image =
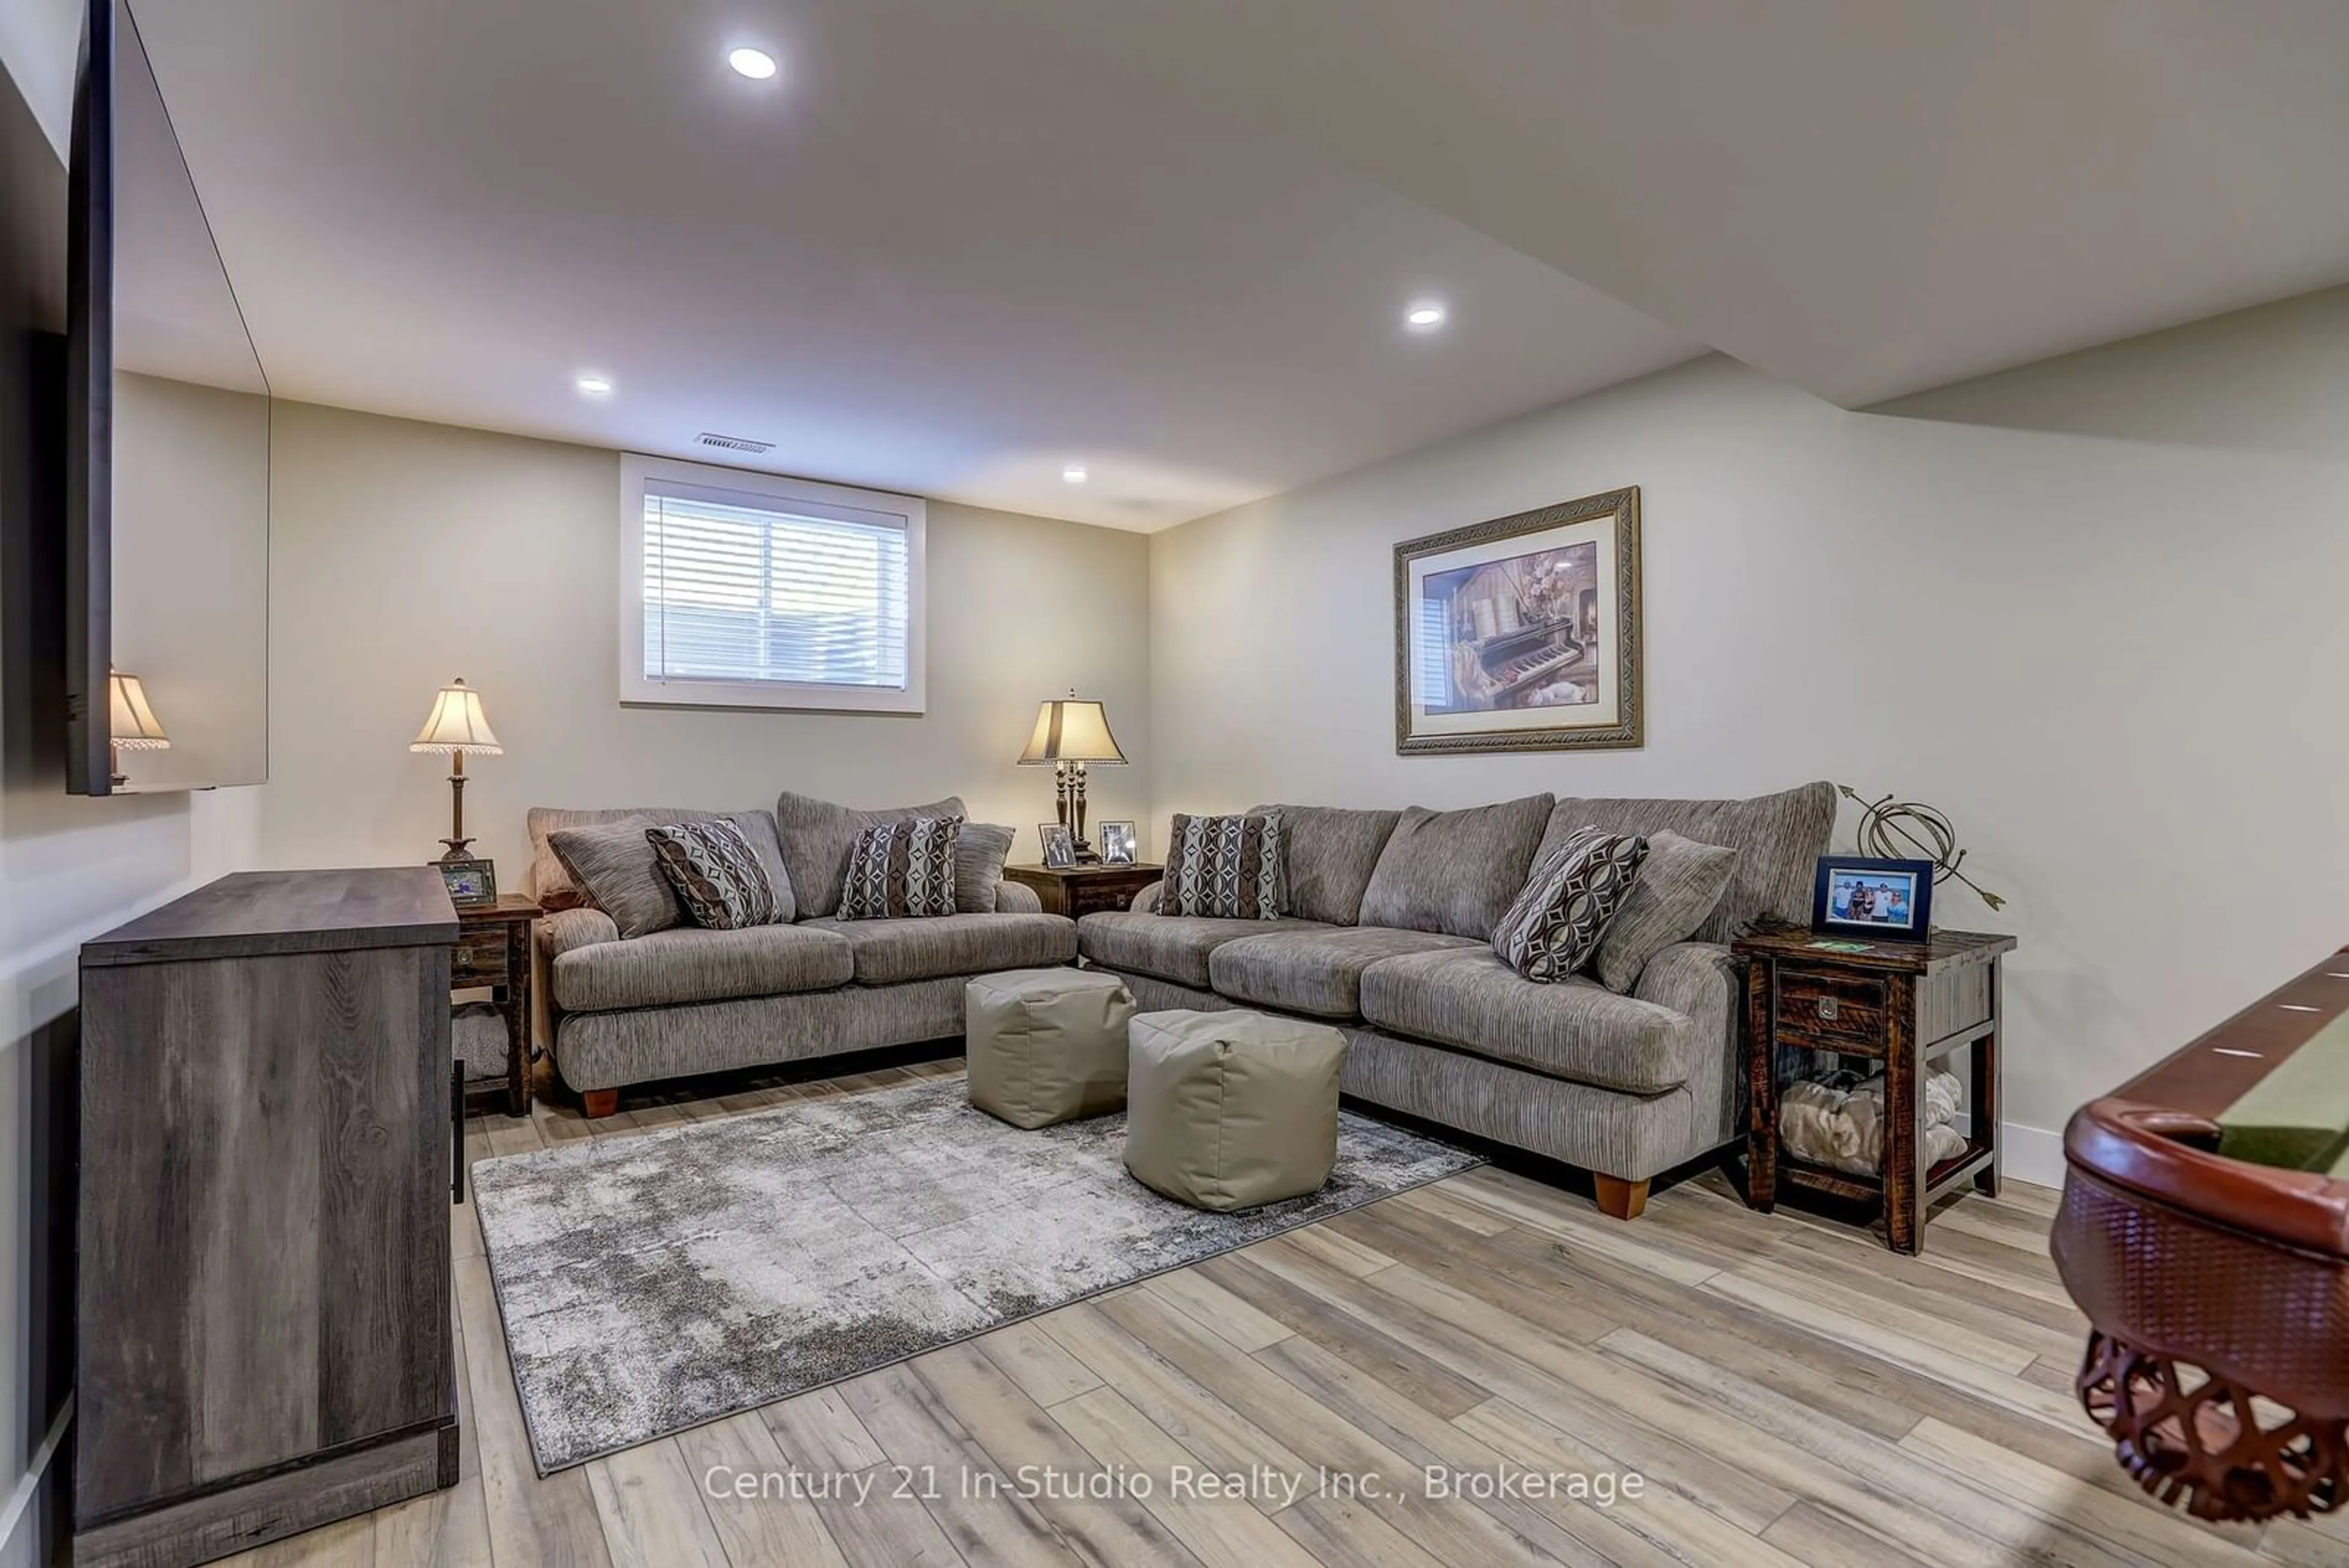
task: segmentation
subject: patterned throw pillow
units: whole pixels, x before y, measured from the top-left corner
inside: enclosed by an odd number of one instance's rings
[[[963,818],[912,818],[876,824],[860,830],[853,847],[836,913],[842,920],[944,917],[957,913],[956,857]]]
[[[1588,826],[1578,831],[1540,863],[1494,930],[1493,950],[1524,978],[1542,984],[1562,981],[1594,954],[1618,909],[1628,896],[1648,848],[1645,838]]]
[[[1281,818],[1277,815],[1202,816],[1173,815],[1156,914],[1257,919],[1277,919],[1283,913]]]
[[[648,827],[645,833],[663,873],[693,924],[711,929],[732,930],[775,923],[783,917],[772,881],[744,831],[732,821],[720,820]]]

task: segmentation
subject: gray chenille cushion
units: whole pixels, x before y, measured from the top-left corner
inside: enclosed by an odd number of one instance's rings
[[[636,940],[596,944],[559,953],[550,966],[554,999],[567,1012],[651,1007],[822,990],[847,984],[854,975],[853,951],[848,941],[831,932],[804,926],[767,925],[726,932],[687,927],[651,933]]]
[[[1211,953],[1225,942],[1286,930],[1324,930],[1332,929],[1322,923],[1288,919],[1271,920],[1162,915],[1130,910],[1091,913],[1078,922],[1078,949],[1084,960],[1103,968],[1159,978],[1205,991],[1211,983],[1209,962]]]
[[[787,792],[779,796],[774,817],[780,830],[782,857],[795,897],[799,919],[830,917],[837,913],[849,861],[859,834],[865,828],[882,823],[923,818],[967,817],[967,809],[958,796],[918,806],[859,810]]]
[[[684,912],[646,835],[649,823],[640,816],[592,826],[558,828],[549,834],[549,844],[577,886],[595,906],[612,918],[622,939],[636,939],[685,923]]]
[[[1627,896],[1617,908],[1587,969],[1612,992],[1629,992],[1651,959],[1663,949],[1689,939],[1717,907],[1734,872],[1740,853],[1733,848],[1701,844],[1665,828],[1647,838],[1647,851]]]
[[[792,893],[781,852],[774,817],[765,810],[723,812],[672,807],[616,808],[587,810],[533,806],[525,819],[533,851],[531,889],[545,909],[554,911],[583,905],[587,898],[551,845],[551,833],[566,828],[603,826],[637,818],[646,826],[672,826],[722,819],[730,821],[742,830],[767,871],[777,898],[777,920],[794,919]]]
[[[1363,895],[1381,854],[1402,815],[1396,810],[1367,810],[1282,805],[1251,806],[1248,815],[1278,815],[1282,820],[1286,912],[1301,919],[1350,926],[1358,921]]]
[[[829,918],[805,923],[799,929],[838,934],[853,950],[854,980],[863,986],[892,985],[916,981],[1071,963],[1077,955],[1076,926],[1063,916],[1037,913],[957,914],[929,918],[843,920]]]
[[[959,913],[991,913],[997,911],[1003,868],[1016,835],[1014,827],[966,822],[959,834],[955,855],[956,909]]]
[[[543,907],[551,911],[587,905],[587,897],[551,844],[551,833],[560,829],[604,826],[629,819],[639,819],[648,826],[670,825],[708,819],[711,813],[668,807],[636,807],[585,810],[533,806],[526,813],[526,826],[533,845],[532,891]]]
[[[1614,993],[1582,975],[1547,985],[1525,980],[1487,948],[1396,957],[1370,966],[1360,981],[1361,1013],[1369,1022],[1392,1033],[1444,1044],[1544,1075],[1636,1094],[1661,1093],[1688,1079],[1693,1026],[1687,1016],[1664,1006]]]
[[[536,923],[537,944],[551,961],[563,953],[600,943],[619,941],[617,927],[606,913],[585,905],[552,911]]]
[[[1542,846],[1546,851],[1585,825],[1650,836],[1668,829],[1699,843],[1738,849],[1739,862],[1720,902],[1692,934],[1695,940],[1725,943],[1761,916],[1807,924],[1816,857],[1827,851],[1836,816],[1836,795],[1832,784],[1820,781],[1777,794],[1744,800],[1624,799],[1562,799],[1557,803]]]
[[[1485,806],[1440,813],[1415,806],[1403,811],[1379,859],[1361,900],[1359,923],[1490,940],[1495,925],[1524,887],[1555,803],[1552,795],[1541,794]]]
[[[1405,954],[1477,947],[1476,939],[1377,927],[1347,927],[1336,929],[1252,935],[1217,946],[1209,955],[1208,969],[1215,992],[1232,1000],[1325,1018],[1351,1019],[1360,1016],[1360,981],[1371,963]]]
[[[744,997],[677,1006],[564,1013],[552,1049],[564,1083],[581,1090],[750,1066],[764,1066],[881,1046],[941,1040],[959,1034],[965,1023],[965,981],[948,978],[885,988],[845,986],[780,995]]]

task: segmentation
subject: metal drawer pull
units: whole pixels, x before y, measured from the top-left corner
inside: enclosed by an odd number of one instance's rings
[[[1837,999],[1831,996],[1820,996],[1816,1002],[1816,1012],[1818,1018],[1824,1021],[1834,1021],[1838,1017],[1839,1010]]]

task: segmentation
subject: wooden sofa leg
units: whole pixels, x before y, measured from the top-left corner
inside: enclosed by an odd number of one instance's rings
[[[1638,1219],[1642,1213],[1649,1195],[1650,1182],[1646,1179],[1631,1181],[1600,1173],[1593,1172],[1597,1203],[1602,1212],[1614,1219],[1626,1221]]]
[[[616,1088],[581,1091],[583,1114],[590,1119],[614,1116],[618,1111],[618,1092]],[[1641,1197],[1645,1198],[1643,1183]]]

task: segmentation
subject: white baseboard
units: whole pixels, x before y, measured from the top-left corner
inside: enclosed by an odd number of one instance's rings
[[[2060,1190],[2064,1184],[2065,1169],[2062,1134],[2011,1122],[2000,1124],[2001,1169],[2005,1178]]]
[[[0,1508],[0,1568],[31,1568],[38,1555],[38,1523],[35,1505],[50,1463],[67,1429],[75,1403],[70,1394],[50,1425],[26,1471]]]

